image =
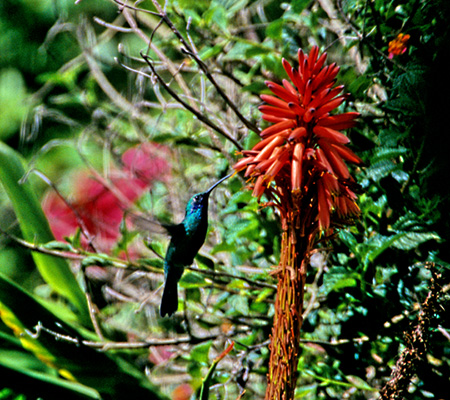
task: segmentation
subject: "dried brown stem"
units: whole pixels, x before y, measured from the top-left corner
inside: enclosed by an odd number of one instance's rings
[[[418,323],[411,332],[405,333],[406,347],[401,354],[394,368],[390,379],[380,392],[380,399],[385,400],[390,400],[403,399],[412,378],[420,366],[426,363],[426,357],[428,337],[428,333],[433,317],[437,311],[438,302],[442,293],[442,289],[438,282],[440,275],[435,272],[434,264],[430,264],[432,275],[430,290],[422,306],[422,309],[418,317]]]

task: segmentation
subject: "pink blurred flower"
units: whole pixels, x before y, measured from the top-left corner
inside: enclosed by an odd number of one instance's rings
[[[151,362],[155,365],[159,365],[165,363],[169,360],[174,356],[174,350],[173,346],[155,346],[149,348],[149,354],[148,358],[150,362]]]
[[[78,226],[82,227],[91,237],[97,250],[107,252],[111,250],[119,237],[119,227],[122,220],[124,211],[146,191],[151,187],[154,181],[166,181],[170,175],[170,167],[168,161],[169,150],[160,144],[146,143],[128,150],[122,156],[122,168],[112,168],[108,180],[108,186],[91,175],[90,171],[86,170],[80,171],[75,177],[71,197],[70,206],[54,191],[49,192],[43,202],[43,209],[48,219],[55,238],[60,241],[74,234]],[[88,240],[83,237],[83,245],[88,245]]]
[[[155,143],[145,143],[137,147],[132,148],[123,153],[122,160],[126,169],[144,183],[150,184],[155,180],[163,181],[167,179],[169,166],[167,161],[169,154],[168,148],[162,145]]]

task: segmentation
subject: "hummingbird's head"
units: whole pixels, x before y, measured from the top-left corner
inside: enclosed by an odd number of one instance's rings
[[[208,201],[210,193],[222,182],[232,176],[234,173],[228,175],[221,179],[210,187],[209,189],[204,192],[196,194],[191,198],[187,204],[186,209],[186,215],[194,213],[198,210],[207,210],[208,205]]]
[[[204,208],[208,206],[208,201],[210,193],[208,190],[207,192],[205,192],[199,193],[193,196],[188,202],[186,208],[186,215],[193,213],[198,210],[204,209]]]

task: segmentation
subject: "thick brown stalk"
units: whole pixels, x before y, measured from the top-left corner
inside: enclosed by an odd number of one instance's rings
[[[288,228],[282,232],[282,246],[279,269],[277,270],[278,280],[277,292],[275,304],[275,313],[270,348],[270,356],[268,378],[268,384],[266,392],[266,400],[284,400],[293,399],[297,380],[297,368],[299,355],[300,333],[303,320],[302,319],[304,288],[306,277],[307,258],[311,245],[311,235],[300,236],[299,231],[295,229],[294,217],[282,225]]]

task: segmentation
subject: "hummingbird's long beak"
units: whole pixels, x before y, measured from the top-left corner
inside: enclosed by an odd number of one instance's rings
[[[227,179],[231,177],[237,173],[238,172],[234,172],[224,177],[215,183],[204,193],[209,194],[210,194],[214,188],[218,186],[221,183]]]

